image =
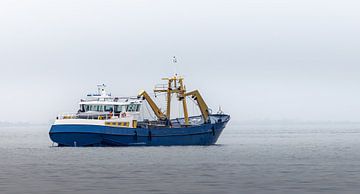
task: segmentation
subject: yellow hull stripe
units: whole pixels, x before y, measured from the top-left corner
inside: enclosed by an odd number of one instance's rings
[[[129,127],[130,122],[129,124],[129,122],[105,122],[106,127],[107,126],[120,127]]]

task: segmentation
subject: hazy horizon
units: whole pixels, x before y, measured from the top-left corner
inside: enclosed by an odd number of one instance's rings
[[[172,55],[178,57],[177,71],[185,77],[188,90],[199,89],[209,106],[216,112],[220,104],[223,111],[231,115],[233,121],[269,120],[353,122],[359,122],[360,98],[359,84],[360,80],[360,36],[359,13],[360,2],[352,0],[336,1],[315,0],[291,1],[275,0],[270,2],[261,0],[229,1],[163,1],[128,0],[120,1],[79,0],[47,1],[43,0],[23,1],[2,0],[0,4],[0,71],[2,95],[0,95],[0,122],[11,122],[47,123],[55,118],[58,113],[77,111],[79,100],[89,93],[96,91],[96,84],[105,83],[113,95],[126,96],[135,96],[141,88],[151,92],[154,85],[161,82],[160,78],[173,75],[175,67],[171,62]]]

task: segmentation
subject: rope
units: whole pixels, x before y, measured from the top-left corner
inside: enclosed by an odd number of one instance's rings
[[[178,101],[178,117],[179,119],[181,115],[181,111],[180,106],[181,101]]]
[[[193,103],[193,110],[195,113],[195,106],[196,104],[199,108],[199,106],[195,100],[191,98],[190,98]],[[197,108],[196,110],[198,110]]]
[[[155,120],[156,120],[155,116],[154,118],[150,111],[148,106],[149,106],[147,102],[145,103],[146,105],[145,106],[148,112],[150,117]]]

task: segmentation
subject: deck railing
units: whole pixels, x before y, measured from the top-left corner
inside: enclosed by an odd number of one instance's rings
[[[166,84],[156,84],[154,88],[156,90],[164,90],[168,89],[168,85]]]
[[[117,115],[111,114],[97,114],[93,115],[89,114],[84,114],[70,113],[62,113],[64,114],[59,114],[56,119],[60,120],[67,119],[86,119],[103,120],[107,120],[113,118],[119,118],[120,115],[116,114]]]

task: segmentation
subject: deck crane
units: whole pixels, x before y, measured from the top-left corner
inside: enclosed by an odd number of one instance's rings
[[[143,97],[142,98],[148,102],[151,108],[159,120],[167,120],[167,118],[162,112],[151,98],[146,91],[142,90],[138,95],[137,97],[139,98]]]
[[[191,96],[197,103],[200,109],[203,118],[205,123],[207,123],[209,119],[209,109],[207,105],[200,94],[198,90],[196,90],[186,93],[186,89],[183,83],[184,78],[176,75],[169,78],[164,78],[161,80],[165,80],[168,82],[166,85],[162,85],[155,87],[154,92],[157,93],[166,93],[167,97],[166,104],[167,102],[166,115],[162,112],[151,98],[146,91],[142,90],[138,95],[138,98],[142,98],[141,97],[147,101],[152,109],[159,120],[166,121],[170,121],[171,106],[171,94],[176,93],[179,101],[182,101],[183,107],[185,125],[189,125],[189,117],[187,107],[186,97]]]

